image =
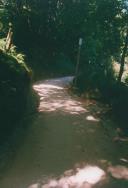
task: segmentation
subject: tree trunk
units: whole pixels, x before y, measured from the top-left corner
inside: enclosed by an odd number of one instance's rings
[[[127,28],[126,35],[125,44],[123,50],[121,58],[120,67],[119,75],[118,78],[118,82],[121,82],[121,79],[124,71],[125,59],[127,51],[128,43],[128,30]]]

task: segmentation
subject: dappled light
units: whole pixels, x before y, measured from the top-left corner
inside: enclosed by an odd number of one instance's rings
[[[111,176],[117,179],[123,179],[128,180],[128,168],[124,166],[118,165],[116,166],[111,166],[108,168],[108,172],[112,175]]]
[[[124,142],[128,142],[128,137],[124,137],[116,136],[116,138],[115,136],[113,140],[116,141]]]
[[[46,184],[42,184],[40,183],[34,184],[28,187],[29,188],[38,188],[40,185],[40,188],[72,188],[70,187],[77,188],[91,188],[91,187],[99,182],[104,179],[106,174],[105,173],[102,169],[97,166],[89,166],[89,165],[79,169],[81,168],[77,168],[75,172],[73,169],[66,173],[58,179],[54,179],[54,178],[49,180]],[[67,174],[69,175],[66,175]]]
[[[93,116],[90,115],[86,117],[86,120],[91,121],[97,122],[101,121]]]
[[[8,171],[6,175],[0,182],[0,187],[5,188],[10,188],[10,184],[14,188],[104,188],[104,185],[108,187],[117,188],[121,188],[115,185],[116,182],[121,181],[126,182],[128,179],[128,171],[127,167],[120,167],[121,164],[127,165],[127,145],[126,138],[121,137],[121,142],[118,138],[123,135],[120,129],[116,130],[109,127],[115,123],[109,118],[102,116],[102,113],[106,107],[95,101],[87,101],[82,99],[74,94],[70,95],[67,89],[73,78],[71,76],[58,79],[52,79],[35,83],[33,87],[40,98],[40,101],[37,113],[33,113],[30,117],[30,123],[27,119],[27,124],[29,124],[29,131],[25,132],[26,137],[17,153],[12,167]],[[66,169],[70,169],[73,165],[73,169],[65,171]],[[111,166],[114,164],[118,164],[118,166]]]
[[[42,83],[38,83],[33,86],[33,87],[40,97],[40,102],[39,109],[38,107],[39,112],[50,112],[55,111],[66,112],[72,114],[78,114],[87,112],[87,110],[82,106],[82,102],[78,101],[79,100],[74,100],[69,96],[65,90],[66,85],[67,87],[67,82],[68,80],[68,84],[72,81],[73,77],[66,77],[64,78],[58,79],[48,80]]]
[[[128,0],[31,0],[0,0],[0,144],[0,188],[128,188],[128,82]]]

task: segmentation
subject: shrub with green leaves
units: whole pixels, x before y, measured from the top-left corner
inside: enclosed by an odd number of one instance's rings
[[[24,56],[21,54],[17,54],[16,51],[11,51],[13,48],[7,53],[0,49],[0,115],[0,123],[1,121],[0,128],[2,133],[2,131],[4,132],[5,131],[6,133],[13,129],[14,125],[14,122],[18,120],[22,115],[25,110],[26,102],[30,86],[30,72],[31,72],[24,62]]]

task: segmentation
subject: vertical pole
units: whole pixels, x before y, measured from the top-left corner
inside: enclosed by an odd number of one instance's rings
[[[75,75],[74,85],[76,86],[78,73],[79,69],[80,61],[80,55],[82,43],[82,38],[80,38],[79,41],[78,51],[77,56],[77,62],[76,66]]]

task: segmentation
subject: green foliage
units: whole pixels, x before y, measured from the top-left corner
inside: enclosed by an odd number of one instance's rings
[[[123,121],[122,128],[126,129],[127,131],[128,114],[127,116],[128,100],[128,87],[123,83],[119,83],[121,84],[114,82],[116,83],[111,83],[111,87],[109,87],[110,91],[109,89],[109,95],[110,95],[108,99],[107,97],[107,102],[109,102],[111,104],[112,108],[113,111],[116,116],[116,117],[119,121]]]
[[[11,50],[8,54],[3,51],[0,48],[0,105],[0,111],[1,117],[0,119],[1,123],[0,127],[2,131],[0,135],[1,137],[4,136],[4,133],[8,134],[14,127],[15,123],[22,115],[25,110],[26,102],[30,86],[30,72],[25,63],[22,55],[16,55],[16,52],[12,54]]]
[[[126,85],[128,85],[128,72],[125,77],[125,81],[124,79]]]
[[[6,40],[6,38],[2,38],[1,40],[0,38],[0,48],[3,52],[4,51]]]
[[[28,49],[33,48],[35,52],[41,49],[39,54],[43,54],[45,58],[39,58],[39,64],[45,64],[47,58],[50,62],[51,68],[56,61],[57,54],[62,54],[69,59],[76,65],[76,57],[77,55],[78,41],[81,36],[83,39],[83,45],[81,50],[80,65],[79,69],[78,88],[81,84],[82,89],[91,87],[94,88],[104,84],[108,78],[106,77],[113,77],[112,63],[111,59],[114,59],[121,55],[121,50],[123,43],[124,35],[124,31],[127,26],[128,14],[126,0],[78,0],[80,1],[74,0],[70,1],[64,0],[43,0],[35,1],[37,0],[28,1],[22,0],[16,1],[6,0],[3,4],[4,13],[8,14],[8,19],[5,23],[11,22],[13,25],[13,31],[14,35],[13,37],[14,43],[20,47],[28,52]],[[17,56],[14,51],[12,54],[18,61],[23,61],[17,59]],[[13,52],[13,46],[12,49]]]
[[[16,62],[22,66],[20,67],[24,67],[24,68],[28,74],[31,74],[31,71],[27,66],[25,62],[25,55],[21,53],[18,53],[16,49],[16,46],[14,45],[12,45],[8,52],[5,52],[6,39],[4,38],[2,39],[0,39],[0,49],[4,52],[11,57],[12,57],[18,61]]]
[[[2,6],[0,6],[0,38],[2,38],[6,33],[8,29],[9,19],[10,21],[9,17],[9,14],[7,10]]]
[[[51,58],[50,62],[55,61],[57,54],[63,54],[71,60],[75,64],[77,55],[78,41],[79,37],[82,37],[84,42],[81,50],[80,69],[79,67],[80,74],[83,73],[83,76],[90,77],[94,80],[94,75],[98,76],[102,81],[104,73],[109,74],[111,66],[110,58],[117,58],[117,55],[121,53],[121,48],[123,44],[123,32],[126,25],[128,16],[127,11],[126,0],[90,0],[79,0],[81,1],[74,0],[70,1],[58,0],[41,0],[37,1],[35,0],[29,1],[21,0],[17,1],[5,0],[3,4],[3,9],[8,15],[8,20],[4,22],[7,28],[9,22],[13,23],[13,31],[14,35],[13,37],[14,43],[23,49],[27,51],[32,47],[36,52],[38,49],[42,49],[42,53],[45,54],[45,59],[49,59]],[[97,75],[101,73],[101,76]]]
[[[81,92],[91,89],[99,89],[103,94],[106,99],[111,98],[117,93],[112,90],[117,91],[113,68],[112,63],[113,60],[119,60],[122,52],[122,47],[124,43],[124,36],[128,21],[128,4],[126,0],[47,0],[33,0],[29,1],[23,0],[2,0],[0,3],[0,37],[2,38],[6,38],[9,28],[9,23],[12,23],[13,37],[13,43],[19,48],[27,54],[30,60],[30,63],[35,70],[41,69],[40,70],[42,76],[42,68],[47,69],[48,65],[52,69],[56,69],[56,71],[74,73],[74,67],[76,63],[78,48],[78,41],[80,37],[83,38],[83,44],[81,49],[79,70],[76,83]],[[4,55],[5,61],[4,67],[5,66],[9,68],[5,77],[10,75],[8,79],[10,80],[11,75],[15,75],[12,83],[18,80],[17,88],[19,83],[19,81],[23,88],[23,79],[28,77],[24,75],[30,75],[31,71],[26,66],[23,54],[19,53],[18,54],[15,46],[11,46],[8,54]],[[1,39],[0,42],[0,49],[4,50],[5,46],[5,39]],[[73,62],[74,66],[72,66]]]

